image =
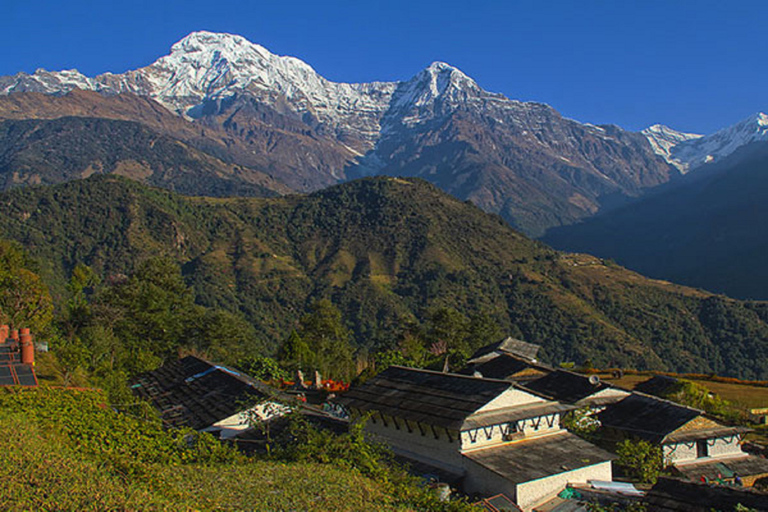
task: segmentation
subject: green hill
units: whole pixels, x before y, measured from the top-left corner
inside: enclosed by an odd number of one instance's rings
[[[405,328],[420,325],[434,308],[449,307],[467,316],[481,314],[505,332],[543,346],[543,359],[553,362],[570,361],[691,372],[712,372],[746,378],[768,378],[768,309],[764,303],[741,302],[664,282],[652,280],[590,256],[561,254],[515,231],[499,218],[455,199],[423,181],[392,178],[375,178],[346,183],[310,195],[263,199],[225,199],[187,198],[114,176],[96,176],[49,188],[37,187],[9,191],[0,196],[5,213],[0,220],[0,235],[20,242],[40,261],[42,274],[52,285],[54,295],[61,297],[66,278],[77,263],[86,263],[105,276],[130,273],[138,262],[156,254],[172,256],[181,265],[198,303],[242,313],[255,327],[262,342],[275,348],[315,299],[329,297],[341,310],[359,346],[372,351],[395,347]]]

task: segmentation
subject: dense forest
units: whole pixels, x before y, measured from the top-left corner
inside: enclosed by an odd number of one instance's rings
[[[128,374],[152,367],[181,350],[193,350],[227,362],[268,355],[320,368],[332,375],[348,377],[374,361],[428,365],[446,355],[454,368],[477,347],[509,334],[543,346],[541,356],[545,361],[725,374],[745,378],[768,378],[768,309],[764,303],[744,302],[647,278],[591,256],[559,253],[512,230],[502,219],[451,197],[423,181],[388,178],[361,179],[306,196],[218,199],[184,197],[114,176],[96,176],[52,187],[33,187],[8,191],[1,196],[4,214],[0,221],[0,237],[14,241],[9,250],[49,287],[57,318],[39,327],[55,339],[74,371],[79,366],[110,379],[116,367]]]

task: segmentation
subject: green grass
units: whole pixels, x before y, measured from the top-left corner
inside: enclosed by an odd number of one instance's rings
[[[98,391],[0,388],[0,510],[73,511],[132,510],[205,511],[226,510],[273,511],[304,510],[308,511],[415,510],[422,508],[395,496],[391,486],[364,476],[354,468],[308,462],[284,462],[248,458],[222,446],[208,435],[198,436],[191,447],[181,436],[163,432],[155,422],[124,415],[103,406],[104,395]],[[420,503],[415,488],[408,495]]]

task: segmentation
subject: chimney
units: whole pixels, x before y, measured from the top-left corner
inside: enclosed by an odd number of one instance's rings
[[[29,328],[22,328],[20,334],[21,356],[21,362],[24,364],[34,365],[34,346],[32,336],[30,332]]]
[[[9,326],[7,325],[1,325],[0,328],[0,344],[1,344],[5,343],[8,338],[9,334]]]

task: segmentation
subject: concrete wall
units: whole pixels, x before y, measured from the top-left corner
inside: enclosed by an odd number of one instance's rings
[[[517,485],[516,502],[524,511],[529,511],[535,506],[553,497],[565,488],[567,484],[585,483],[589,480],[595,480],[612,481],[612,468],[610,460],[601,463],[535,480]]]
[[[610,461],[604,462],[578,469],[561,473],[544,478],[521,483],[514,483],[485,467],[465,457],[465,467],[464,490],[467,494],[487,496],[503,493],[518,504],[524,511],[530,511],[535,506],[553,497],[570,483],[585,483],[589,480],[612,481],[612,467]]]
[[[465,472],[465,476],[462,485],[464,493],[471,495],[479,495],[484,497],[488,497],[502,493],[514,501],[516,500],[517,484],[514,483],[494,472],[468,458],[464,457],[463,460]]]
[[[391,418],[387,418],[386,427],[378,415],[366,423],[366,431],[377,439],[389,445],[395,453],[421,461],[456,474],[461,474],[463,470],[462,457],[459,452],[460,446],[456,433],[452,433],[453,442],[449,441],[444,429],[434,427],[438,435],[437,440],[430,426],[421,426],[424,430],[424,436],[413,422],[409,422],[412,432],[408,431],[402,419],[397,419],[401,429],[398,430]]]

